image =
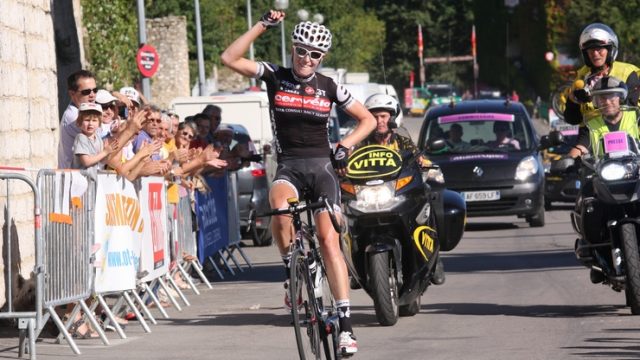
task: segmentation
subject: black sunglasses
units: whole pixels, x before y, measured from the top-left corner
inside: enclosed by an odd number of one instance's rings
[[[324,53],[319,51],[311,50],[305,49],[307,48],[299,47],[295,46],[294,48],[295,52],[298,57],[303,58],[308,54],[311,59],[316,60],[320,60],[324,55]]]
[[[192,139],[194,136],[190,133],[186,131],[182,131],[181,134],[186,137],[188,138],[186,139]]]
[[[98,89],[96,88],[92,88],[94,89],[90,89],[78,90],[82,95],[86,96],[92,93],[93,92],[94,94],[97,93]]]
[[[109,102],[111,103],[101,104],[100,104],[104,111],[105,108],[106,109],[111,108],[115,108],[116,104],[115,102]]]

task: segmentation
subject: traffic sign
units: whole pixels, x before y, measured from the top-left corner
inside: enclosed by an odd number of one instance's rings
[[[136,61],[139,70],[142,75],[147,78],[151,77],[155,74],[158,69],[159,65],[159,56],[155,48],[149,44],[145,44],[140,47],[137,53]]]

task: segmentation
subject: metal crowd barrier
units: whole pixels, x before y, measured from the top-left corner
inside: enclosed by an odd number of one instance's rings
[[[84,300],[91,296],[93,275],[92,266],[92,248],[94,233],[94,211],[96,184],[94,179],[86,171],[70,170],[45,170],[38,171],[37,183],[42,201],[43,217],[42,221],[44,245],[43,254],[43,264],[46,277],[43,292],[43,310],[46,311],[45,322],[50,316],[60,331],[59,341],[63,335],[74,352],[81,354],[68,330],[75,322],[82,308],[83,314],[80,318],[87,318],[104,343],[109,344],[104,333]],[[77,304],[63,324],[54,307],[73,303]],[[74,198],[73,193],[83,190],[83,191]]]
[[[34,182],[25,175],[13,173],[0,173],[0,180],[6,181],[6,204],[4,210],[4,229],[3,239],[5,243],[4,249],[5,259],[4,258],[6,292],[7,296],[6,303],[6,311],[0,312],[0,319],[17,319],[19,332],[19,357],[23,356],[26,336],[28,336],[28,351],[31,359],[36,359],[36,338],[35,333],[42,325],[42,288],[43,284],[42,251],[43,243],[41,233],[41,219],[39,191]],[[22,182],[27,184],[33,193],[34,203],[34,232],[35,254],[35,265],[31,276],[35,278],[35,307],[33,311],[15,311],[13,301],[13,265],[12,257],[14,242],[12,234],[14,227],[12,212],[12,194],[10,185],[12,181]]]

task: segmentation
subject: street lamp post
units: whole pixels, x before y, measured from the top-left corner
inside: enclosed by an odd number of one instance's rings
[[[285,25],[284,18],[281,22],[281,35],[282,65],[286,67],[287,62],[286,59],[286,50],[285,29]],[[278,10],[285,10],[288,8],[289,4],[289,0],[275,0],[274,3],[274,7]]]

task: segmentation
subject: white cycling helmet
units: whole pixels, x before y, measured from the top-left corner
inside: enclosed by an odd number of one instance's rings
[[[304,21],[306,22],[301,22],[296,25],[292,33],[292,43],[306,45],[317,49],[323,52],[326,52],[330,49],[332,37],[331,32],[324,26],[314,22]]]
[[[379,94],[374,94],[368,97],[363,105],[370,111],[377,110],[384,110],[389,111],[391,115],[390,122],[393,122],[399,125],[402,119],[402,112],[399,104],[397,100],[391,96],[383,93],[377,93]]]
[[[607,48],[607,56],[606,63],[610,66],[617,57],[618,49],[618,38],[614,31],[608,26],[601,23],[594,23],[587,26],[582,32],[579,39],[579,45],[585,64],[589,67],[594,67],[588,56],[587,51],[590,48],[603,46]]]

